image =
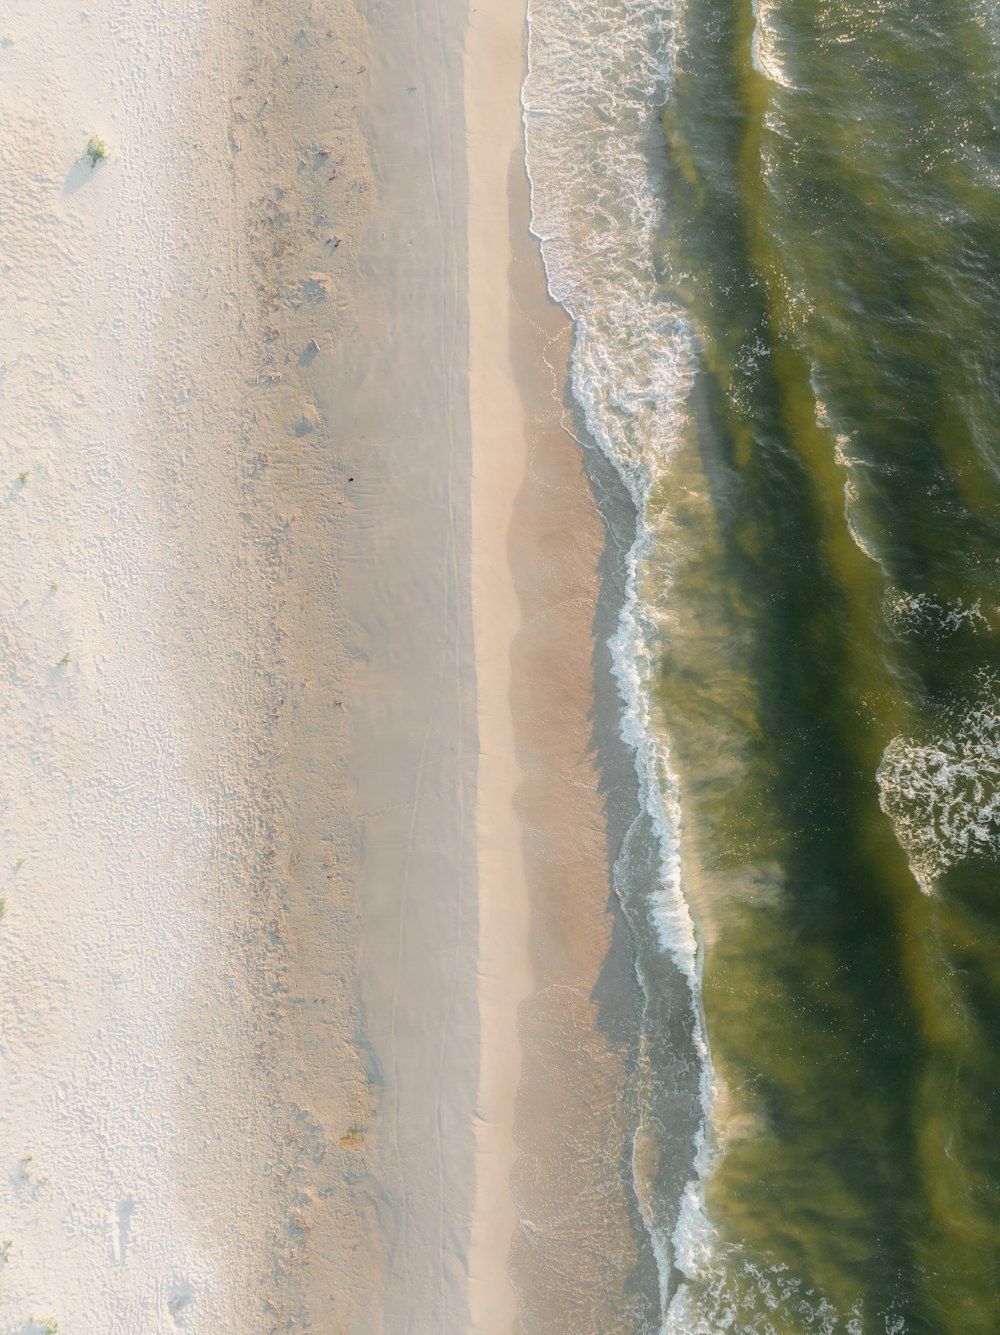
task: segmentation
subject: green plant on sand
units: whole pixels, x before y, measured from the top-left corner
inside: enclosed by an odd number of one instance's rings
[[[92,168],[95,168],[98,162],[108,157],[109,151],[107,144],[101,137],[95,134],[90,139],[86,151],[86,156],[89,158]]]

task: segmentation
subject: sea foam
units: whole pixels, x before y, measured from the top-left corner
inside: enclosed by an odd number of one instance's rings
[[[751,54],[753,66],[763,77],[784,88],[792,87],[792,81],[787,77],[779,55],[779,44],[774,25],[773,7],[764,0],[752,0],[752,10],[754,17],[754,30],[751,42]]]
[[[938,878],[950,867],[975,854],[1000,855],[1000,719],[995,702],[967,711],[940,734],[925,740],[897,736],[887,747],[877,774],[881,807],[890,818],[920,888],[930,895]]]

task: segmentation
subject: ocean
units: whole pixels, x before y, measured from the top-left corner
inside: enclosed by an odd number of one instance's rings
[[[982,0],[531,0],[523,119],[535,234],[540,238],[550,291],[575,321],[570,385],[588,441],[619,469],[640,518],[613,652],[625,738],[633,749],[644,809],[614,871],[632,933],[645,1003],[631,1182],[659,1266],[653,1330],[670,1334],[993,1335],[1000,1327],[1000,61],[1000,8]]]

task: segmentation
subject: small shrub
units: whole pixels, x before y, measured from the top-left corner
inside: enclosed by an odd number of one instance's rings
[[[57,666],[64,666],[68,665],[71,661],[70,655],[67,651],[63,656],[58,662]]]
[[[17,479],[19,483],[23,486],[27,483],[29,475],[27,471],[22,471],[17,475]]]
[[[105,141],[99,136],[95,134],[90,139],[86,151],[86,155],[90,161],[92,169],[102,160],[107,158],[109,154],[109,150]]]

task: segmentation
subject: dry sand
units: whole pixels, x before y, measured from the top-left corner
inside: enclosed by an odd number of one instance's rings
[[[602,1022],[628,1008],[627,952],[610,953],[608,781],[591,716],[605,536],[562,400],[568,330],[548,301],[526,218],[518,97],[523,67],[523,0],[353,7],[344,0],[131,0],[10,0],[0,21],[0,495],[4,520],[0,706],[4,744],[0,948],[0,1241],[0,1335],[27,1335],[54,1318],[64,1335],[300,1331],[433,1335],[514,1330],[583,1332],[566,1294],[594,1317],[631,1264],[628,1209],[616,1202],[625,1140],[615,1092],[629,1058],[626,1025]],[[602,1199],[590,1270],[569,1258],[579,1239],[542,1210],[582,1193]],[[111,148],[95,169],[81,155],[94,132]]]
[[[369,177],[358,119],[365,33],[348,5],[254,7],[226,0],[20,3],[6,6],[0,55],[0,216],[3,508],[2,718],[5,756],[0,937],[3,1095],[0,1105],[0,1213],[10,1246],[0,1277],[0,1331],[24,1333],[51,1317],[65,1333],[373,1329],[381,1278],[374,1214],[381,1194],[359,1148],[373,1113],[353,980],[358,929],[342,708],[354,667],[343,629],[330,626],[348,473],[315,404],[308,363],[349,331]],[[93,132],[106,138],[111,156],[95,168],[80,158]]]

